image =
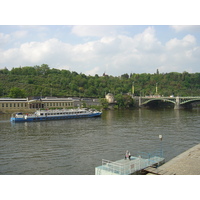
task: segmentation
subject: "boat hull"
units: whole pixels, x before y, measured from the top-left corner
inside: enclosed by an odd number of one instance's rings
[[[81,115],[75,115],[77,114],[71,115],[55,116],[49,116],[43,117],[39,116],[35,117],[19,118],[15,117],[11,117],[10,121],[13,122],[34,122],[41,121],[58,120],[74,119],[79,118],[88,118],[97,117],[101,116],[101,112],[97,113],[93,113]]]

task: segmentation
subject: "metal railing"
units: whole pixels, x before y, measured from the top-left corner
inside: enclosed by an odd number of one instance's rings
[[[124,164],[119,163],[108,160],[102,159],[102,166],[104,170],[109,171],[114,174],[124,175],[131,174],[135,172],[145,168],[146,167],[147,167],[149,161],[148,159],[144,160],[143,158],[142,163],[140,158],[138,158],[134,160],[134,163],[130,163]]]
[[[115,162],[108,160],[102,159],[102,163],[103,169],[104,169],[113,173],[114,174],[118,174],[122,175],[129,174],[133,173],[135,170],[135,162],[134,164],[126,163],[128,164],[123,164]]]
[[[142,152],[138,152],[138,157],[140,157],[144,159],[148,159],[148,161],[147,161],[149,166],[153,165],[153,164],[157,163],[158,159],[159,158],[163,158],[163,151],[161,150],[157,150],[155,151],[150,153]]]
[[[102,169],[108,171],[113,174],[125,175],[132,174],[135,172],[139,171],[149,166],[151,166],[155,164],[160,162],[161,157],[160,156],[162,152],[158,151],[156,151],[152,153],[140,152],[138,152],[138,156],[136,157],[133,157],[132,155],[132,159],[134,158],[134,162],[121,163],[119,162],[102,159]]]

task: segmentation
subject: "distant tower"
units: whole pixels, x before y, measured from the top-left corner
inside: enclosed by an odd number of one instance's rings
[[[132,82],[132,95],[134,95],[134,82]]]
[[[156,96],[158,93],[158,83],[156,83]]]

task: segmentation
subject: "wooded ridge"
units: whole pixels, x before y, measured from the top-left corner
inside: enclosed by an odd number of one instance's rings
[[[190,73],[186,72],[180,73],[176,72],[164,73],[159,73],[159,71],[153,74],[146,73],[138,74],[134,73],[128,74],[124,74],[118,77],[114,77],[109,75],[101,75],[90,76],[72,71],[55,69],[55,68],[50,69],[47,64],[43,64],[40,66],[28,66],[9,69],[5,68],[0,70],[0,97],[11,97],[15,98],[33,96],[39,96],[74,97],[72,96],[81,97],[87,97],[104,98],[106,94],[110,92],[115,95],[115,96],[133,92],[132,87],[134,84],[134,96],[140,96],[156,95],[156,84],[157,86],[157,94],[165,96],[175,95],[176,96],[200,96],[200,73]]]

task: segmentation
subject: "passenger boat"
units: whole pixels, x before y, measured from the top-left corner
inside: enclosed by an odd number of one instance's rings
[[[30,122],[37,121],[56,120],[68,119],[77,118],[86,118],[97,117],[101,116],[102,112],[92,109],[88,109],[82,108],[84,109],[67,109],[49,110],[38,110],[33,114],[25,114],[18,112],[20,113],[13,113],[11,118],[10,119],[11,122]]]

